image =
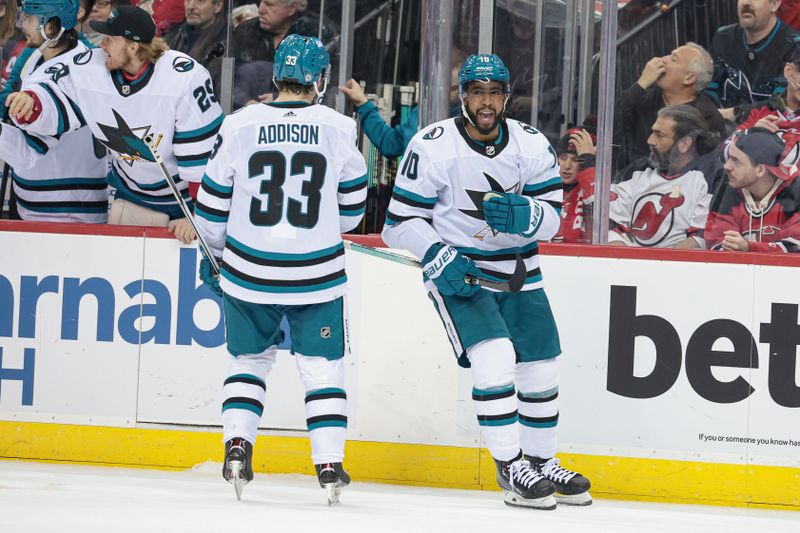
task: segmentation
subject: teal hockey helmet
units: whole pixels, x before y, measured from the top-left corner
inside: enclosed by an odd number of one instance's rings
[[[496,81],[503,83],[505,93],[509,93],[510,89],[509,81],[510,79],[509,71],[500,58],[495,54],[471,54],[464,62],[458,74],[460,93],[462,97],[466,95],[466,87],[470,82],[477,81],[485,82]]]
[[[275,54],[273,72],[275,81],[286,81],[295,82],[302,85],[312,85],[322,78],[327,82],[327,76],[329,71],[330,57],[319,38],[302,36],[292,33],[281,42]]]
[[[43,27],[46,22],[53,18],[59,18],[62,29],[66,30],[73,29],[77,24],[77,17],[79,6],[79,0],[23,0],[21,8],[22,12],[40,17],[40,27]]]

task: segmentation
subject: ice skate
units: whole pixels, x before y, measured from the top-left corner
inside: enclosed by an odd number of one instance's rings
[[[567,469],[561,466],[558,458],[552,458],[548,460],[535,457],[529,457],[531,463],[543,476],[554,484],[555,488],[555,499],[560,504],[579,506],[587,506],[592,504],[592,498],[588,491],[591,485],[589,480],[579,473]]]
[[[554,484],[547,479],[526,460],[521,455],[512,461],[501,461],[495,460],[497,468],[497,482],[502,489],[506,505],[546,510],[556,509],[556,501],[553,496],[555,489]]]
[[[325,489],[329,505],[337,504],[343,487],[350,483],[350,477],[343,468],[342,463],[327,463],[315,465],[320,486]]]
[[[237,499],[240,500],[244,485],[253,480],[252,462],[252,444],[241,438],[234,438],[227,441],[225,445],[225,460],[223,466],[223,475],[224,479],[233,484]]]

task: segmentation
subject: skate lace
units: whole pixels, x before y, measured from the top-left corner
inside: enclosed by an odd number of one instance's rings
[[[510,483],[512,488],[518,484],[526,488],[530,488],[543,477],[536,469],[532,468],[530,462],[524,459],[520,459],[510,465],[509,472]]]
[[[548,478],[559,483],[566,483],[576,475],[576,473],[560,466],[560,460],[556,458],[552,458],[545,463],[541,468],[542,473]]]

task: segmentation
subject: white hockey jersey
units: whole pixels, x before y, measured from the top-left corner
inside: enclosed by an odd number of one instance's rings
[[[702,234],[708,214],[711,197],[703,172],[692,170],[677,176],[666,176],[651,167],[641,171],[634,172],[631,179],[611,186],[610,219],[619,226],[609,232],[609,242],[621,241],[629,245],[648,247],[670,247],[690,237],[696,240],[700,248],[705,248],[705,243]]]
[[[248,106],[224,119],[199,191],[196,209],[198,231],[206,240],[215,255],[222,258],[220,285],[225,292],[236,298],[250,302],[293,305],[331,301],[346,292],[345,260],[341,233],[354,229],[364,215],[367,190],[366,164],[356,145],[356,123],[326,106],[292,102]]]
[[[21,126],[30,133],[45,135],[59,135],[87,123],[96,138],[111,151],[113,161],[109,181],[117,190],[117,196],[169,214],[173,219],[183,216],[158,164],[148,159],[143,140],[147,135],[153,135],[160,153],[183,194],[188,199],[188,180],[199,183],[223,115],[212,89],[211,79],[206,69],[187,55],[174,51],[168,51],[135,80],[128,82],[119,70],[109,72],[105,65],[106,55],[101,49],[92,49],[76,55],[68,61],[60,61],[48,68],[49,80],[23,83],[23,90],[34,91],[42,105],[41,115],[30,124]]]
[[[85,127],[66,133],[58,139],[32,135],[8,124],[3,124],[0,133],[0,157],[13,168],[12,176],[18,211],[23,220],[59,222],[106,223],[108,218],[108,190],[106,178],[108,165],[105,148],[95,143],[89,128]],[[49,70],[56,64],[69,62],[74,57],[89,49],[80,41],[75,48],[47,61],[38,50],[32,52],[23,68],[22,75],[27,83],[39,83],[50,79]]]
[[[385,242],[392,247],[405,249],[421,258],[432,244],[442,242],[451,245],[473,260],[487,278],[506,282],[514,272],[517,254],[525,260],[527,276],[523,290],[541,289],[542,281],[538,256],[538,241],[551,239],[559,229],[563,190],[556,155],[546,138],[534,128],[519,121],[508,119],[501,122],[499,136],[495,144],[482,144],[469,137],[462,116],[436,123],[417,133],[407,147],[395,185],[382,236]],[[516,193],[532,198],[543,207],[542,223],[532,237],[494,232],[485,221],[482,206],[484,195],[491,191]]]

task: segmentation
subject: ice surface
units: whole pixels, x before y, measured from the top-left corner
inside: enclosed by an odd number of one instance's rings
[[[467,532],[608,533],[713,532],[736,533],[800,533],[800,512],[617,501],[597,498],[592,506],[584,508],[561,507],[551,512],[505,507],[499,492],[438,489],[354,482],[342,492],[342,504],[329,508],[324,493],[314,478],[306,476],[256,474],[255,480],[244,488],[243,500],[237,503],[232,486],[222,480],[218,464],[206,464],[194,470],[181,472],[10,461],[0,461],[0,533],[160,533],[244,533],[267,532],[273,533],[450,532]]]

